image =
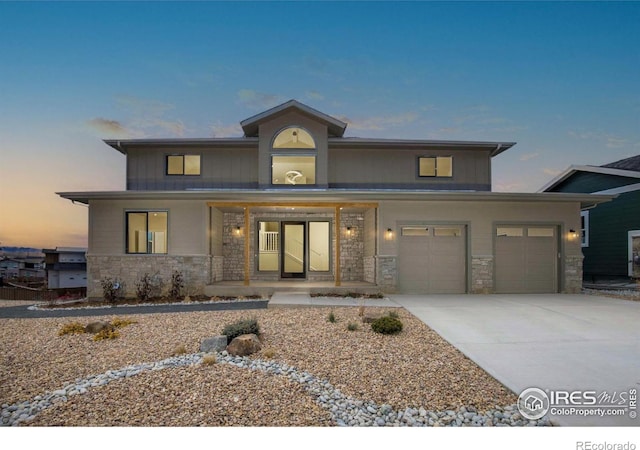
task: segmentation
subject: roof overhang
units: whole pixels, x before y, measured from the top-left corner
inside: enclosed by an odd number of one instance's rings
[[[515,142],[464,141],[432,140],[410,140],[388,139],[350,138],[331,138],[328,140],[330,148],[358,148],[371,149],[375,148],[386,149],[423,149],[427,148],[442,149],[470,149],[489,150],[491,158],[507,150],[516,144]]]
[[[295,100],[291,100],[282,104],[244,120],[240,124],[244,132],[246,137],[255,137],[258,135],[259,125],[289,112],[295,111],[314,120],[325,124],[328,128],[329,136],[343,137],[347,124],[337,119],[312,108]]]
[[[586,172],[632,178],[640,178],[640,172],[627,170],[584,165],[573,165],[554,178],[537,191],[540,192],[545,192],[556,187],[557,186],[577,172]]]
[[[294,206],[296,203],[307,204],[311,202],[350,203],[366,203],[388,201],[455,201],[516,202],[579,202],[581,209],[591,208],[613,199],[618,195],[575,194],[571,193],[516,193],[494,192],[438,191],[408,191],[386,190],[350,191],[334,190],[297,190],[293,191],[275,190],[190,190],[186,191],[114,191],[92,192],[66,192],[56,193],[61,197],[79,203],[88,204],[93,200],[201,200],[209,202],[284,203]]]
[[[185,147],[192,148],[217,146],[227,148],[253,148],[257,149],[259,139],[255,138],[239,137],[241,138],[204,138],[200,139],[196,138],[190,139],[139,139],[117,140],[103,140],[106,144],[125,155],[127,154],[130,148],[142,148],[147,147],[164,149],[173,147],[184,149]]]

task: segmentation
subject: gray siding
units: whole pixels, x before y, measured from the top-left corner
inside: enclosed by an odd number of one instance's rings
[[[257,149],[243,148],[215,148],[196,146],[192,148],[186,147],[177,148],[168,146],[151,148],[141,148],[129,149],[127,160],[127,190],[175,190],[220,188],[237,189],[257,188],[258,170],[258,160]],[[197,176],[166,175],[166,156],[172,154],[201,154],[201,175]]]
[[[337,148],[329,148],[328,184],[330,188],[371,189],[373,188],[443,190],[464,190],[491,191],[490,166],[489,151],[445,149],[441,150],[428,149],[394,149],[393,147],[381,149]],[[418,177],[418,158],[422,156],[453,156],[453,177]]]

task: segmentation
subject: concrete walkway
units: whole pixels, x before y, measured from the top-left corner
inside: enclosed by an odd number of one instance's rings
[[[392,295],[391,299],[411,312],[498,380],[517,394],[530,386],[553,391],[561,390],[604,391],[610,394],[636,389],[640,393],[640,303],[610,298],[582,295],[434,295],[426,296]],[[640,426],[640,418],[631,419],[628,412],[623,416],[592,417],[550,415],[551,419],[560,425],[613,426]],[[640,412],[640,403],[635,411]]]

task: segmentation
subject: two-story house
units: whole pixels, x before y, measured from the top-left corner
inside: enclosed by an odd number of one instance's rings
[[[58,247],[55,249],[42,249],[45,256],[47,279],[47,288],[52,289],[77,288],[87,286],[86,259],[85,255],[86,253],[86,248],[62,247]]]
[[[351,138],[345,136],[346,123],[293,100],[242,121],[243,138],[106,140],[107,144],[127,157],[126,191],[59,193],[62,197],[89,205],[88,296],[101,297],[100,279],[107,276],[121,278],[132,294],[136,280],[145,273],[160,275],[166,281],[174,270],[182,270],[191,293],[213,293],[219,285],[286,287],[296,280],[310,286],[358,283],[388,292],[419,293],[467,293],[576,292],[582,284],[582,258],[579,235],[580,210],[612,198],[605,195],[542,193],[515,194],[491,192],[491,160],[515,144],[511,142],[484,142]]]

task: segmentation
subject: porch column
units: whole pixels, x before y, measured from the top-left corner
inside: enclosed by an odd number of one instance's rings
[[[247,286],[250,284],[250,214],[250,209],[247,205],[244,209],[244,228],[245,232],[244,239],[244,285]]]
[[[339,205],[335,207],[335,225],[336,247],[335,275],[335,286],[341,286],[341,278],[340,255],[340,241],[341,235],[340,231],[341,213],[341,209]]]

